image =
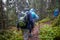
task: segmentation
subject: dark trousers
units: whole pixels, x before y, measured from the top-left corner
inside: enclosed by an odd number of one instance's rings
[[[31,32],[34,27],[34,22],[30,21],[29,23],[28,21],[27,28],[29,29],[29,33],[31,33]]]

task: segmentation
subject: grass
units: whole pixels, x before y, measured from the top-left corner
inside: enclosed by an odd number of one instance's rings
[[[54,40],[55,37],[60,36],[60,27],[52,27],[46,24],[45,23],[44,27],[40,28],[40,31],[39,36],[40,40]]]
[[[44,19],[38,22],[42,23],[50,21],[50,18],[46,17],[48,18],[44,18]]]
[[[22,32],[20,30],[19,32],[15,30],[3,30],[5,31],[1,31],[0,34],[0,40],[23,40]]]
[[[58,16],[53,20],[51,22],[51,26],[53,27],[57,26],[58,28],[60,25],[60,15]]]

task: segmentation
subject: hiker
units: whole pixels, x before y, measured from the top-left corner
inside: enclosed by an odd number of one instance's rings
[[[20,28],[22,31],[22,35],[23,33],[24,40],[28,40],[28,36],[29,38],[31,34],[32,35],[31,33],[33,28],[34,28],[34,24],[37,19],[39,19],[38,15],[36,14],[34,9],[33,8],[29,9],[29,7],[28,0],[26,0],[26,5],[22,10],[22,12],[21,10],[19,14],[18,12],[18,17],[17,26],[18,32]]]
[[[27,14],[29,10],[29,5],[28,5],[25,3],[26,6],[23,6],[24,8],[19,11],[21,12],[17,13],[18,19],[16,25],[17,23],[17,27],[18,31],[21,29],[24,39],[24,40],[28,40],[29,33],[28,35],[29,31],[29,29],[27,27],[27,22],[28,22],[27,18]],[[19,5],[21,6],[23,5]],[[23,7],[21,7],[21,8],[22,8]],[[18,11],[18,10],[17,9],[17,11]]]
[[[20,28],[22,31],[22,35],[23,33],[24,40],[28,40],[28,35],[29,31],[27,27],[27,21],[28,23],[27,19],[27,15],[26,17],[28,11],[24,12],[23,10],[20,14],[17,15],[19,15],[18,18],[17,26],[18,32]]]
[[[59,9],[57,7],[54,11],[54,17],[57,17],[59,14]]]
[[[20,13],[18,17],[19,20],[18,21],[17,26],[18,30],[21,28],[24,38],[24,40],[28,40],[28,36],[29,37],[33,35],[31,34],[33,27],[34,29],[34,24],[37,19],[39,19],[38,15],[35,13],[33,9],[28,10],[26,9]],[[20,23],[19,22],[22,18],[23,20],[23,16],[21,19],[20,16],[22,16],[22,13],[27,15],[24,19],[25,24],[26,23],[24,26]],[[22,25],[22,26],[21,27],[21,25]]]
[[[29,16],[28,21],[29,19],[27,26],[29,30],[29,37],[33,36],[32,35],[31,33],[34,27],[35,21],[37,21],[39,18],[39,16],[35,13],[35,9],[33,8],[32,7],[29,11],[28,18]]]

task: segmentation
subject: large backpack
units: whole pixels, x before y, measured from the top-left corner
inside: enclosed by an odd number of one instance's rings
[[[27,22],[28,22],[27,19],[28,21],[27,16],[27,12],[23,12],[20,14],[19,21],[19,26],[24,28],[25,27]]]

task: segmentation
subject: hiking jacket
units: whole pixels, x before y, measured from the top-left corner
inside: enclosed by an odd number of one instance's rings
[[[33,9],[31,9],[28,13],[28,21],[29,19],[27,26],[27,28],[31,30],[33,27],[34,29],[34,25],[35,21],[39,19],[39,16],[35,13]]]

